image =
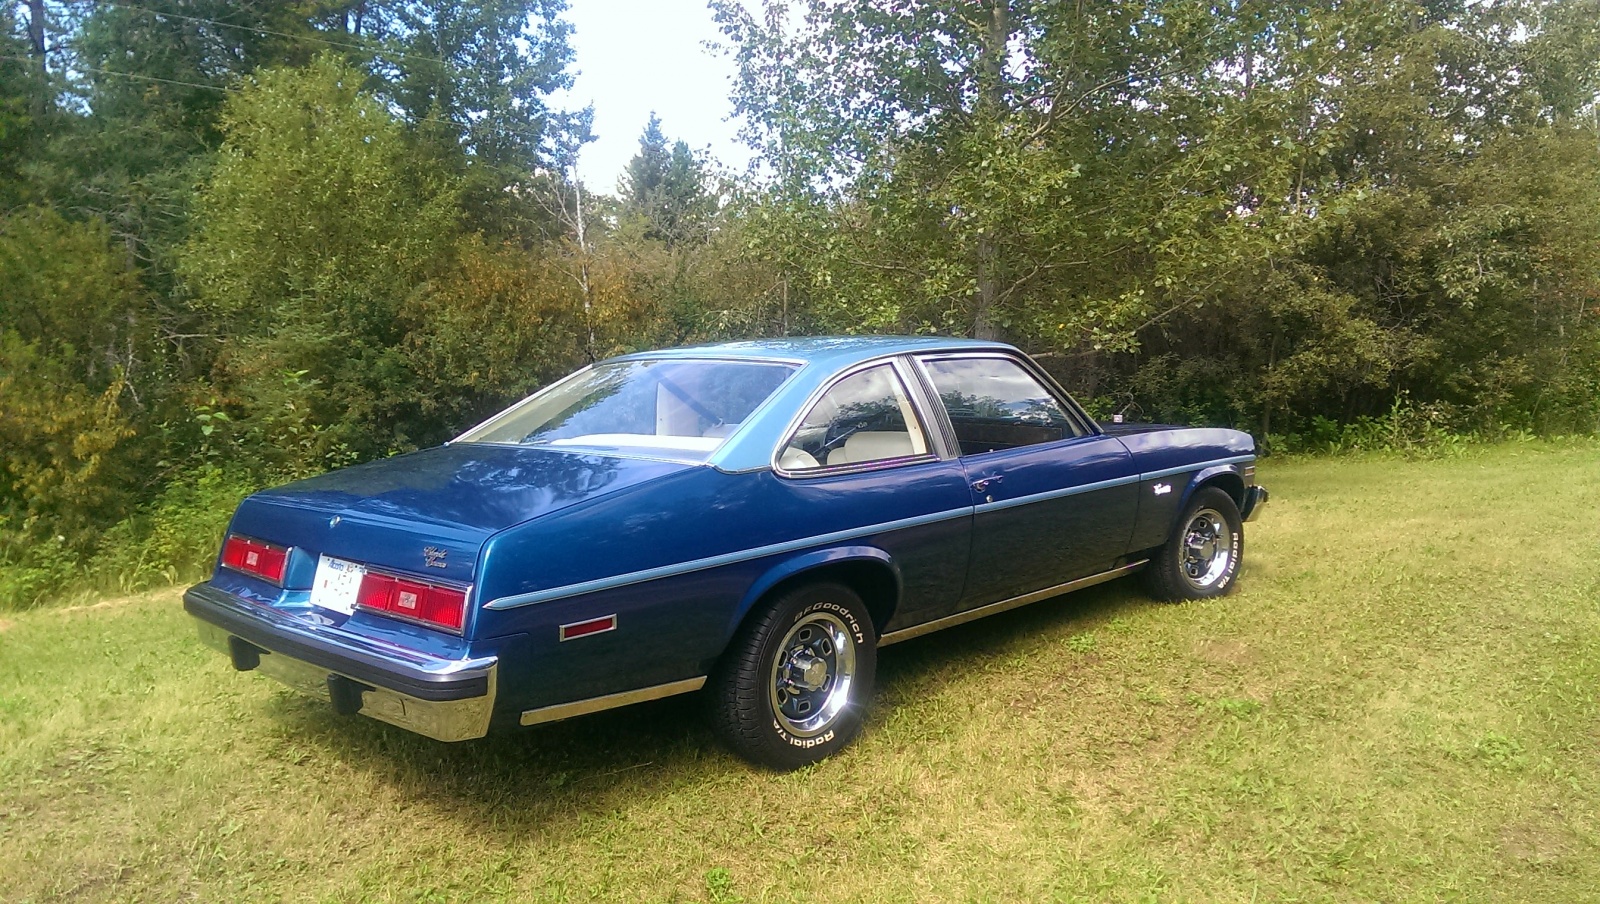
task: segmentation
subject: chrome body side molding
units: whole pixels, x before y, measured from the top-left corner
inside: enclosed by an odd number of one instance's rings
[[[1136,572],[1149,562],[1145,559],[1103,572],[969,610],[938,619],[885,634],[879,640],[878,646],[882,647],[1020,607],[1072,591],[1102,583]]]
[[[519,723],[524,726],[561,720],[636,703],[659,699],[698,690],[706,683],[707,677],[694,678],[608,695],[528,710],[522,713]]]

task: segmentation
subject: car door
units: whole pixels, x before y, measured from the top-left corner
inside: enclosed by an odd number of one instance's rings
[[[971,488],[975,510],[967,580],[959,608],[969,608],[1049,588],[1111,568],[1126,553],[1137,509],[1137,476],[1131,455],[1117,439],[1103,435],[1029,365],[1007,353],[919,355],[918,362],[945,414]]]
[[[887,551],[900,575],[901,597],[888,631],[951,613],[959,602],[968,559],[972,506],[965,470],[945,446],[925,402],[912,391],[922,386],[909,360],[874,360],[840,375],[812,401],[775,456],[774,472],[786,491],[764,507],[770,518],[811,525],[819,534],[859,534],[861,524],[884,528],[851,539]]]

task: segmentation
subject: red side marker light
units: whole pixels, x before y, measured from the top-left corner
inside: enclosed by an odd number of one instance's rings
[[[602,617],[563,625],[559,629],[559,636],[561,642],[607,632],[617,629],[617,615],[613,614]]]

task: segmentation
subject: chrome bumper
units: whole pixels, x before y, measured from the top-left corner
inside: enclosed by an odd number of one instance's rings
[[[359,713],[441,741],[459,741],[486,735],[496,695],[497,657],[462,660],[444,659],[323,626],[313,625],[288,613],[248,601],[203,583],[184,592],[184,607],[197,621],[203,643],[229,656],[236,670],[258,670],[308,695],[327,700],[341,713]]]
[[[1246,488],[1245,503],[1241,511],[1242,520],[1247,522],[1255,520],[1268,501],[1270,495],[1265,487],[1257,485]]]

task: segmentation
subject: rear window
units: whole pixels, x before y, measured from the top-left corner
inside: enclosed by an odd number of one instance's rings
[[[709,457],[797,368],[793,365],[763,362],[669,359],[615,362],[595,366],[542,391],[459,437],[457,442],[483,442],[641,454],[699,461]]]

